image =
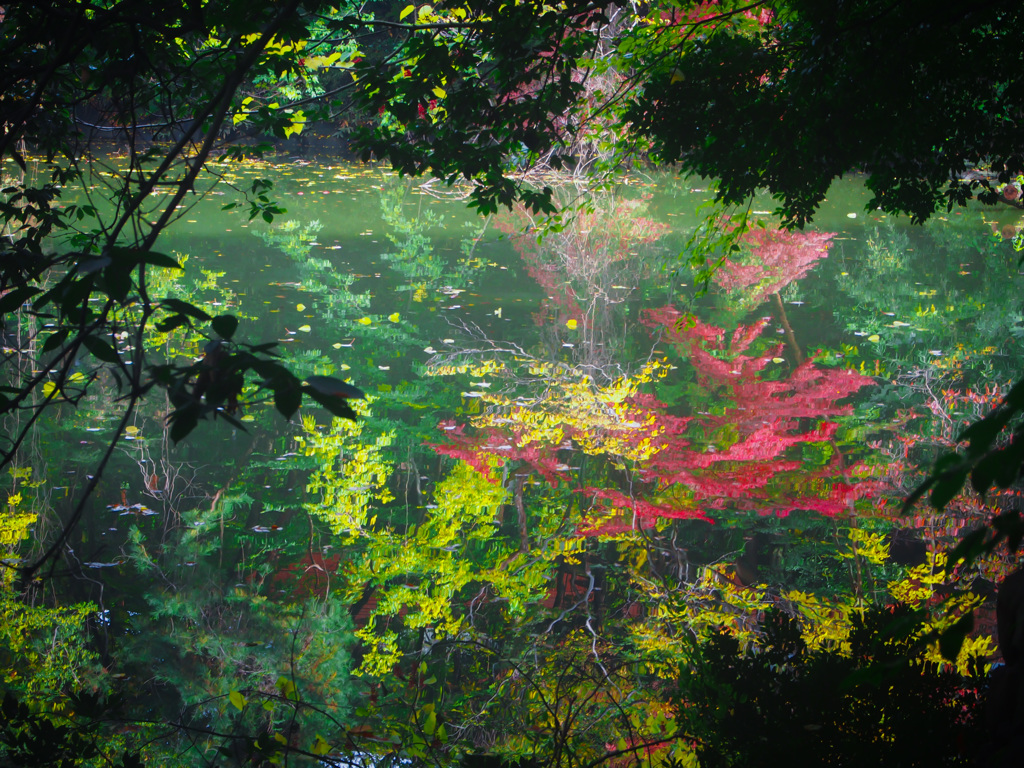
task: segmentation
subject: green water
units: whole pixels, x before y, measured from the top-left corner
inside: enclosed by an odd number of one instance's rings
[[[784,266],[777,276],[730,290],[715,281],[700,293],[685,250],[708,185],[665,175],[633,177],[540,243],[522,211],[484,219],[467,210],[457,191],[397,179],[376,168],[309,162],[252,167],[228,179],[241,188],[257,177],[269,177],[284,215],[250,221],[236,191],[223,183],[182,213],[158,248],[185,261],[184,274],[154,276],[153,296],[173,295],[242,319],[236,343],[278,342],[282,358],[300,376],[333,375],[366,392],[358,423],[335,422],[314,406],[285,423],[254,382],[242,397],[243,434],[219,420],[202,424],[182,445],[171,445],[164,420],[171,408],[158,391],[149,396],[71,541],[56,599],[95,603],[91,626],[104,665],[136,706],[169,719],[233,690],[268,689],[287,666],[354,722],[392,716],[366,704],[367,684],[394,688],[393,674],[425,657],[431,643],[457,637],[518,657],[556,635],[563,649],[629,642],[654,670],[662,653],[680,653],[688,631],[724,622],[740,632],[769,604],[794,600],[794,591],[837,603],[890,599],[886,588],[934,547],[988,514],[979,503],[959,505],[946,518],[902,517],[898,502],[966,419],[982,412],[1019,370],[1024,323],[1015,253],[991,229],[1012,222],[980,209],[954,212],[922,229],[863,210],[864,191],[857,178],[839,182],[817,220],[817,235],[764,236]],[[33,494],[36,541],[47,541],[70,508],[118,413],[112,390],[55,419],[25,461],[44,482]],[[188,362],[201,356],[204,336],[180,332],[151,340],[151,359]],[[312,657],[288,661],[287,633],[323,642]],[[472,698],[456,670],[434,655],[448,690]],[[770,201],[756,201],[752,210],[770,228]],[[321,678],[325,658],[339,681],[333,688]],[[807,241],[821,252],[798,270]],[[736,261],[753,264],[746,244]]]

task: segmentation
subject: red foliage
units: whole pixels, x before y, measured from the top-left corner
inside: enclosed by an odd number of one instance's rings
[[[827,255],[830,242],[836,233],[806,232],[764,229],[757,227],[744,234],[742,239],[750,248],[750,258],[742,263],[726,259],[715,272],[714,280],[726,290],[733,291],[743,288],[753,288],[749,300],[756,304],[802,277],[821,259]]]
[[[739,327],[731,334],[667,307],[644,312],[643,323],[660,331],[693,366],[700,402],[691,399],[692,416],[668,414],[666,405],[650,394],[637,394],[626,401],[627,409],[619,414],[622,423],[636,423],[636,428],[616,432],[644,457],[633,462],[633,488],[628,492],[612,483],[600,488],[580,477],[580,494],[597,504],[592,524],[580,532],[587,535],[614,533],[652,525],[658,518],[710,519],[724,513],[788,515],[792,510],[808,510],[831,516],[851,511],[854,502],[880,490],[881,482],[862,479],[861,468],[847,460],[836,441],[840,425],[833,419],[852,413],[852,406],[840,402],[874,381],[851,370],[818,367],[813,361],[804,362],[783,379],[769,379],[763,374],[774,353],[771,349],[759,356],[750,353],[765,326],[765,321]],[[557,458],[560,451],[573,450],[573,440],[582,438],[566,424],[560,445],[521,444],[522,436],[515,429],[491,427],[470,436],[452,422],[441,423],[450,443],[434,447],[439,453],[465,460],[483,472],[503,460],[524,461],[554,487],[571,480],[569,467]]]
[[[340,556],[336,554],[326,559],[321,552],[310,552],[297,562],[286,566],[275,573],[271,580],[282,589],[291,589],[291,593],[294,598],[316,597],[323,598],[327,596],[331,575],[337,572]]]
[[[767,380],[759,376],[772,357],[772,351],[761,357],[749,357],[746,353],[767,321],[737,328],[726,347],[724,330],[681,315],[671,307],[646,312],[644,322],[650,326],[664,326],[663,334],[694,366],[698,385],[720,405],[715,414],[701,413],[695,417],[697,431],[705,437],[702,447],[673,438],[664,441],[646,466],[646,480],[657,480],[661,488],[677,484],[704,510],[734,510],[783,515],[795,509],[812,510],[831,515],[847,510],[853,501],[878,488],[878,483],[850,481],[858,468],[845,466],[841,454],[833,448],[826,464],[812,468],[790,451],[804,444],[833,444],[839,425],[827,419],[851,413],[853,406],[838,403],[873,381],[851,370],[818,368],[812,360],[798,366],[787,379]],[[726,442],[722,449],[715,443]]]
[[[481,473],[487,475],[495,464],[501,464],[509,460],[523,462],[535,470],[552,486],[557,486],[559,482],[568,479],[564,465],[558,462],[557,452],[561,446],[531,444],[521,445],[521,434],[515,430],[483,429],[471,435],[465,435],[465,425],[457,425],[451,420],[445,420],[438,423],[438,428],[446,433],[449,444],[428,444],[438,453],[454,459],[464,461]]]

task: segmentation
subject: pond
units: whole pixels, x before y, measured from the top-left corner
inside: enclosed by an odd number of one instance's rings
[[[400,754],[414,759],[455,744],[528,753],[541,739],[529,718],[588,689],[601,705],[580,714],[580,754],[637,732],[669,733],[663,690],[698,638],[721,626],[748,640],[771,607],[799,618],[811,647],[841,647],[857,608],[926,588],[941,546],[986,517],[1001,499],[960,498],[938,517],[920,507],[903,514],[901,500],[967,421],[988,410],[1019,371],[1024,323],[1017,258],[1002,232],[1014,220],[980,208],[956,211],[923,227],[863,210],[864,190],[856,178],[837,184],[813,231],[777,232],[766,201],[705,287],[689,263],[692,236],[710,192],[701,183],[668,175],[636,176],[587,199],[574,187],[558,188],[561,205],[587,204],[539,238],[540,222],[522,209],[478,218],[456,190],[396,178],[377,168],[305,160],[223,169],[225,180],[187,209],[158,247],[186,267],[153,276],[152,296],[175,296],[241,320],[235,343],[277,342],[283,361],[300,376],[335,376],[362,390],[353,421],[308,406],[286,423],[255,383],[241,397],[242,432],[217,419],[174,446],[165,419],[172,407],[156,389],[144,403],[45,588],[49,601],[87,622],[93,639],[62,659],[43,655],[25,675],[75,675],[120,693],[131,718],[177,723],[176,736],[155,736],[150,748],[177,753],[264,718],[298,721],[288,702],[302,701],[303,739],[324,738],[356,755]],[[34,546],[51,541],[104,448],[120,411],[112,381],[105,394],[59,412],[13,472],[8,492],[31,518]],[[201,359],[207,338],[179,329],[145,339],[152,360]],[[255,178],[269,178],[284,214],[250,220],[245,204],[226,209]],[[995,581],[1007,565],[992,561],[980,575]]]

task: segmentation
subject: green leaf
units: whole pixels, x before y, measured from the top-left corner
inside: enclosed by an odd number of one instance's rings
[[[965,535],[949,554],[947,560],[946,573],[952,573],[954,566],[962,560],[970,563],[989,549],[987,542],[988,530],[983,528]]]
[[[277,688],[284,697],[290,700],[298,700],[298,695],[296,687],[292,681],[286,677],[280,675],[275,684]]]
[[[169,297],[160,300],[160,307],[163,309],[183,314],[201,321],[210,321],[211,317],[208,313],[190,303],[182,301],[178,299]]]
[[[287,419],[291,418],[301,405],[302,393],[301,389],[295,386],[283,386],[274,389],[274,401],[276,409]]]
[[[197,426],[199,414],[199,406],[195,403],[189,403],[189,404],[173,413],[171,417],[171,422],[170,437],[174,443],[178,443],[183,439]]]
[[[182,314],[174,314],[162,320],[155,325],[155,328],[158,332],[165,333],[169,332],[183,325],[189,324],[188,318]]]
[[[115,363],[119,362],[120,358],[115,348],[110,344],[104,340],[94,336],[86,336],[81,340],[86,349],[98,359],[104,362],[111,363]]]
[[[231,340],[239,324],[238,318],[231,315],[221,315],[213,318],[210,322],[213,329],[220,337],[226,340]]]
[[[949,661],[955,662],[965,639],[974,627],[974,618],[973,613],[968,613],[962,617],[950,628],[943,632],[939,640],[939,647],[943,657]]]
[[[960,492],[967,478],[967,473],[964,469],[963,471],[949,472],[940,477],[933,487],[930,498],[930,502],[933,508],[940,510]]]
[[[347,403],[344,399],[324,395],[312,388],[306,386],[302,388],[306,394],[329,411],[334,415],[354,421],[358,419],[357,415]]]
[[[958,441],[969,441],[969,450],[971,454],[978,455],[987,451],[997,438],[999,433],[1009,420],[1009,414],[1004,411],[991,414],[970,426],[958,437]]]
[[[240,711],[243,710],[247,702],[244,696],[237,691],[233,690],[229,694],[229,700],[233,706]]]
[[[143,263],[165,268],[182,269],[181,265],[171,256],[161,253],[139,249],[120,247],[111,247],[108,252],[115,262],[120,262],[122,269],[130,270],[139,264]]]
[[[57,331],[49,336],[44,343],[42,347],[42,352],[45,353],[57,349],[67,338],[69,336],[70,330],[66,328]]]
[[[13,311],[19,308],[32,296],[41,292],[41,289],[29,286],[24,286],[12,290],[8,293],[0,298],[0,314],[5,314]]]

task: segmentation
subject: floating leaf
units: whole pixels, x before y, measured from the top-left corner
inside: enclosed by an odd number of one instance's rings
[[[129,435],[135,435],[140,431],[139,428],[133,425],[130,425],[125,428],[125,433]]]
[[[370,317],[363,317],[356,320],[357,323],[364,325],[371,325],[373,321]]]
[[[302,303],[298,303],[296,306],[297,311],[301,312],[305,310],[306,306]]]
[[[398,312],[394,312],[388,316],[388,320],[395,323],[399,322],[400,318],[400,314]]]
[[[307,324],[305,325],[298,327],[298,331],[307,333],[311,331],[311,326]]]
[[[874,334],[868,337],[868,341],[871,342],[876,343],[880,341],[880,337],[878,334]]]

